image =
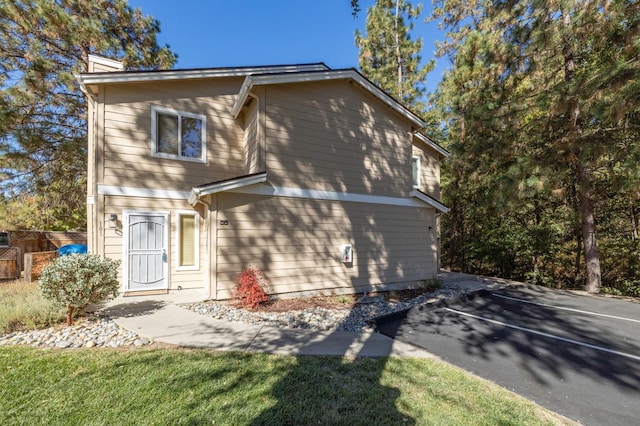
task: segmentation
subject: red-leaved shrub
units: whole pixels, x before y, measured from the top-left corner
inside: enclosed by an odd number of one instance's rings
[[[239,274],[236,281],[237,283],[233,293],[234,298],[240,306],[245,307],[254,308],[270,299],[266,291],[268,288],[268,282],[259,268],[247,267]]]

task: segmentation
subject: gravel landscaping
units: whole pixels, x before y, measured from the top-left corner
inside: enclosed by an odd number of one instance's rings
[[[217,319],[278,327],[309,330],[363,332],[374,330],[370,323],[374,318],[409,308],[416,305],[454,296],[463,292],[453,283],[447,283],[435,291],[423,289],[375,294],[371,294],[365,297],[352,295],[279,300],[254,310],[236,308],[226,302],[207,302],[185,305],[183,307],[199,314],[211,316]],[[63,348],[120,347],[133,347],[149,345],[152,341],[120,327],[109,317],[92,314],[71,327],[61,326],[38,330],[14,332],[0,337],[0,346],[9,345],[29,345],[35,347]]]
[[[110,347],[143,346],[152,343],[152,341],[120,327],[111,318],[92,315],[86,318],[78,320],[76,325],[52,327],[46,329],[15,332],[0,336],[0,346],[9,345],[27,345],[35,347],[44,347],[64,349],[73,348]]]
[[[286,328],[327,331],[370,332],[374,330],[370,323],[374,318],[386,315],[409,308],[413,306],[438,300],[459,294],[463,291],[453,283],[447,283],[437,290],[420,289],[376,294],[358,298],[351,296],[337,296],[284,300],[276,301],[273,305],[251,310],[235,308],[228,303],[208,302],[186,305],[184,307],[202,315],[208,315],[217,319]]]

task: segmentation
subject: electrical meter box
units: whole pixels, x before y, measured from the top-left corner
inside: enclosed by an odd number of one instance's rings
[[[352,263],[353,261],[353,254],[352,245],[350,244],[344,244],[342,247],[341,256],[342,254],[342,262],[345,263]]]

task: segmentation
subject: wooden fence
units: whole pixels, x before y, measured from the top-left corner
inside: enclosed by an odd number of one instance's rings
[[[63,246],[70,244],[87,244],[87,232],[42,231],[9,231],[9,237],[11,253],[15,253],[16,248],[18,250],[17,259],[8,254],[6,260],[0,260],[0,280],[6,275],[12,275],[10,279],[20,278],[20,273],[25,270],[25,279],[31,278],[31,266],[34,259],[29,257],[29,268],[25,268],[27,261],[27,255],[30,253],[46,253],[53,252]],[[52,256],[48,254],[44,258],[49,258]],[[17,277],[11,274],[17,274]],[[11,257],[11,261],[7,258]]]
[[[24,280],[27,282],[31,282],[38,279],[43,268],[54,259],[58,257],[58,251],[49,251],[47,252],[41,252],[25,253],[24,258]]]
[[[14,247],[10,247],[8,248],[0,248],[0,279],[8,279],[12,280],[20,278],[20,275],[22,267],[22,252],[20,248]]]
[[[80,232],[48,231],[9,231],[10,237],[10,243],[11,247],[18,247],[22,249],[23,253],[51,251],[59,248],[65,245],[72,244],[86,244],[87,240],[86,233]]]

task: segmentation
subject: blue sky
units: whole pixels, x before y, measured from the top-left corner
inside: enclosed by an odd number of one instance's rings
[[[147,15],[151,15],[161,22],[160,44],[169,44],[179,57],[175,68],[194,68],[324,62],[332,68],[358,67],[358,51],[354,42],[354,33],[357,28],[364,33],[366,10],[375,0],[360,0],[362,10],[357,18],[351,16],[350,0],[129,0],[130,6],[139,8]],[[411,38],[423,37],[423,62],[434,57],[435,40],[443,37],[435,24],[424,24],[424,18],[431,11],[431,1],[424,3],[422,15],[416,22]],[[438,67],[428,77],[427,88],[434,89],[441,77],[446,60],[439,60]]]

